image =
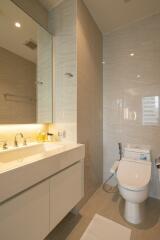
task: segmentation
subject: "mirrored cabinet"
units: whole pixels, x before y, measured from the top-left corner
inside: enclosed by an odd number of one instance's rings
[[[38,24],[35,21],[9,0],[0,1],[0,27],[1,31],[0,40],[0,124],[48,123],[53,122],[53,95],[52,97],[53,90],[53,72],[53,36]]]

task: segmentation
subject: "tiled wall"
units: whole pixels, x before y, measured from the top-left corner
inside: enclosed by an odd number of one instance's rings
[[[55,78],[54,87],[54,113],[53,115],[54,123],[56,123],[55,127],[66,130],[66,140],[70,140],[75,141],[77,140],[77,93],[77,72],[76,65],[77,67],[76,54],[76,0],[66,0],[61,3],[49,13],[49,28],[54,34],[53,38],[54,58],[54,80]],[[73,74],[69,77],[68,73]]]
[[[54,87],[54,129],[66,130],[66,139],[68,140],[77,141],[85,144],[86,149],[85,166],[85,195],[84,202],[92,195],[102,182],[102,166],[103,162],[102,157],[102,51],[102,35],[82,0],[65,0],[49,13],[49,28],[53,33],[54,60],[55,64],[54,69],[55,82]],[[66,76],[66,73],[72,73],[73,77]]]
[[[109,170],[115,160],[119,157],[117,143],[122,141],[123,145],[128,143],[132,144],[147,145],[151,147],[153,161],[160,152],[160,125],[143,125],[142,110],[142,99],[146,96],[160,96],[160,15],[156,15],[140,21],[104,36],[104,71],[103,94],[104,100],[103,109],[104,113],[103,134],[104,171],[104,181],[109,175]],[[150,195],[160,198],[160,184],[158,181],[157,171],[153,162],[151,188]]]

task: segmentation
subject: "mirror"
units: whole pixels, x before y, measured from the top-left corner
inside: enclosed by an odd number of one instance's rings
[[[53,60],[52,52],[52,35],[35,22],[35,21],[9,0],[0,0],[0,29],[1,33],[0,38],[0,124],[9,124],[40,123],[52,122],[53,117],[52,84],[52,58]]]

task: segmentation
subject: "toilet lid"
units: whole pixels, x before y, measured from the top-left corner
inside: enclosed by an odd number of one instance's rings
[[[120,161],[118,169],[117,174],[118,183],[123,187],[132,190],[137,190],[135,191],[141,190],[149,183],[151,176],[151,162],[147,161],[139,161],[123,159],[123,160]]]

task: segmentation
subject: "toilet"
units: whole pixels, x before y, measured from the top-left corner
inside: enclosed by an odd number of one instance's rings
[[[148,198],[149,188],[149,184],[151,177],[151,159],[150,150],[145,149],[133,148],[125,148],[124,151],[124,158],[120,161],[117,172],[117,178],[119,191],[121,195],[124,199],[125,201],[124,216],[127,221],[133,224],[139,224],[142,222],[144,213],[143,212],[143,205],[145,204],[141,204]]]

